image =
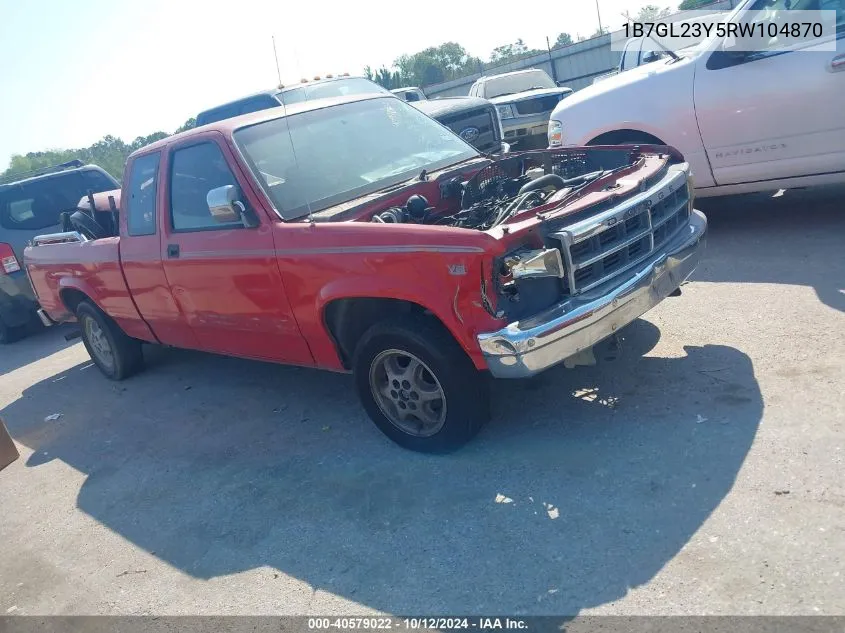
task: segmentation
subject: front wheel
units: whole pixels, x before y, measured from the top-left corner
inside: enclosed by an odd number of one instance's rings
[[[353,363],[356,386],[364,408],[381,431],[396,443],[408,449],[423,452],[448,452],[461,446],[474,436],[489,417],[489,394],[487,378],[478,371],[460,347],[442,326],[414,314],[375,325],[365,333],[357,347]]]
[[[105,376],[111,380],[120,381],[138,371],[143,366],[143,355],[140,342],[127,336],[112,319],[91,303],[84,301],[77,308],[76,314],[81,330],[83,342],[91,358]]]

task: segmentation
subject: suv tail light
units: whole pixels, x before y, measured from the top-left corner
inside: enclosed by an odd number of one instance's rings
[[[9,244],[4,243],[0,243],[0,274],[9,274],[20,271],[21,268],[12,248]]]

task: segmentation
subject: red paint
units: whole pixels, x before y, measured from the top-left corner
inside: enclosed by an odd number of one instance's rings
[[[540,222],[535,213],[521,214],[508,224],[507,234],[500,229],[486,232],[431,225],[387,225],[368,222],[373,213],[405,202],[414,192],[425,196],[438,212],[454,212],[457,200],[440,200],[439,184],[431,181],[358,205],[345,222],[281,221],[234,149],[231,119],[165,139],[143,149],[128,159],[124,183],[138,157],[154,152],[161,152],[157,196],[157,231],[154,236],[128,236],[126,218],[127,193],[121,196],[120,236],[79,244],[61,244],[26,249],[26,262],[44,310],[55,320],[72,319],[60,292],[81,291],[109,315],[131,336],[147,341],[278,362],[343,370],[340,354],[324,322],[326,306],[334,300],[357,297],[401,299],[418,304],[441,320],[480,370],[486,366],[475,339],[478,333],[498,329],[505,324],[485,311],[482,300],[482,275],[492,298],[492,261],[517,245],[530,242]],[[220,147],[250,207],[258,212],[259,227],[174,233],[170,219],[169,180],[172,152],[200,141],[212,141]],[[599,181],[575,204],[576,209],[605,198]],[[663,161],[648,161],[637,175],[647,175]],[[168,247],[179,246],[179,259],[168,257]],[[570,206],[546,210],[547,214],[568,213]],[[271,118],[267,113],[255,113],[252,119]],[[486,163],[477,161],[468,168],[478,168]],[[451,274],[456,268],[465,274]]]

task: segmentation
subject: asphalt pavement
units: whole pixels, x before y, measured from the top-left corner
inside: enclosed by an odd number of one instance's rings
[[[170,349],[148,349],[147,371],[123,383],[110,383],[92,366],[81,343],[63,339],[69,328],[55,328],[0,350],[0,410],[23,456],[0,474],[0,614],[483,614],[845,614],[845,469],[845,196],[841,188],[699,201],[711,224],[706,258],[679,298],[670,298],[623,331],[620,349],[601,346],[596,367],[557,368],[530,380],[495,383],[492,421],[471,444],[449,456],[426,456],[399,449],[380,434],[359,406],[349,376]]]

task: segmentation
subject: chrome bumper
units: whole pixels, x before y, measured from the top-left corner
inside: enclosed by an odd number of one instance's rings
[[[499,378],[515,378],[531,376],[551,367],[607,338],[649,310],[678,288],[697,266],[704,248],[707,225],[706,217],[701,212],[693,210],[687,227],[668,244],[661,253],[633,272],[621,284],[614,280],[615,286],[610,290],[599,288],[567,300],[532,318],[513,323],[495,332],[479,334],[477,339],[492,375]]]
[[[551,112],[545,112],[531,115],[521,115],[511,118],[501,120],[503,139],[505,142],[513,145],[540,137],[547,140],[547,135],[549,119]],[[543,147],[548,144],[544,140]]]

